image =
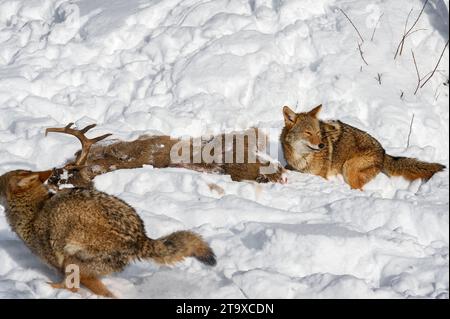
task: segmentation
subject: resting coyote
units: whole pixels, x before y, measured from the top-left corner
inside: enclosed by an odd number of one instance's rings
[[[285,158],[289,168],[302,172],[314,174],[326,178],[338,174],[342,174],[346,182],[354,189],[360,189],[380,172],[384,173],[389,176],[402,176],[409,180],[421,179],[428,180],[436,173],[443,170],[445,166],[440,164],[423,162],[416,159],[403,157],[396,157],[388,155],[378,141],[367,133],[340,121],[332,121],[326,122],[319,120],[317,116],[322,106],[321,104],[310,111],[303,113],[296,113],[287,106],[283,108],[285,123],[281,136],[281,141]]]

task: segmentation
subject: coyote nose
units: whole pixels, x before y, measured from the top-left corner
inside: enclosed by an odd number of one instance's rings
[[[326,146],[322,143],[321,143],[317,146],[321,149],[322,149]]]

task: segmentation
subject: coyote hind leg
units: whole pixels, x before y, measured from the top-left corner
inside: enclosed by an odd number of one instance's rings
[[[82,275],[80,280],[82,284],[92,292],[97,295],[100,296],[112,298],[116,298],[114,294],[111,293],[108,289],[101,281],[101,280],[96,277],[83,276]]]
[[[58,289],[66,289],[74,293],[79,292],[80,284],[82,285],[96,295],[106,297],[112,298],[116,298],[101,281],[98,277],[100,272],[96,268],[100,267],[105,268],[105,264],[91,263],[86,263],[80,262],[76,257],[70,256],[64,259],[62,270],[66,271],[68,265],[78,265],[76,275],[74,278],[69,278],[70,274],[66,272],[64,278],[64,280],[60,283],[49,283],[53,288]],[[76,278],[77,282],[73,282],[75,287],[70,287],[69,280],[71,281]],[[113,272],[110,268],[108,271],[104,271],[103,274],[107,274]]]
[[[345,162],[343,166],[343,174],[345,181],[349,184],[352,189],[357,189],[362,190],[363,186],[373,179],[377,175],[381,172],[382,159],[381,160],[374,156],[362,156],[353,158]]]
[[[65,279],[64,281],[60,283],[56,283],[48,282],[48,283],[52,288],[57,289],[65,289],[73,293],[76,293],[80,290],[77,288],[69,288],[66,286]]]
[[[98,278],[93,276],[85,276],[81,275],[80,283],[96,295],[106,297],[112,298],[116,298]],[[48,282],[49,285],[55,289],[65,289],[73,293],[78,293],[80,288],[69,288],[66,283],[66,277],[62,282],[56,283]]]

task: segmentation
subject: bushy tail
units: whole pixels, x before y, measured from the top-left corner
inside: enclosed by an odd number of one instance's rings
[[[216,265],[216,258],[214,253],[205,241],[198,235],[192,232],[186,231],[179,231],[155,240],[148,238],[143,244],[140,256],[141,259],[150,258],[161,264],[172,264],[181,261],[186,257],[194,257],[204,264],[211,266]]]
[[[446,168],[445,166],[437,163],[431,163],[423,162],[413,158],[401,157],[395,157],[385,154],[383,172],[390,176],[402,176],[410,181],[418,179],[423,179],[427,181],[436,173],[442,171]]]

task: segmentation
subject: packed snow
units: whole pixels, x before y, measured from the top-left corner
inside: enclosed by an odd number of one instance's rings
[[[432,72],[448,39],[448,0],[430,0],[416,26],[417,31],[406,39],[401,57],[393,58],[404,31],[406,18],[413,8],[407,27],[412,25],[424,1],[396,0],[151,0],[0,0],[0,173],[19,168],[39,170],[63,165],[80,146],[74,138],[57,134],[44,137],[45,128],[75,122],[79,127],[97,122],[92,136],[112,132],[117,139],[131,140],[143,134],[165,134],[175,136],[195,136],[246,129],[253,126],[272,128],[271,140],[275,144],[283,124],[282,105],[289,105],[301,112],[322,103],[321,119],[338,119],[366,131],[378,139],[390,154],[449,164],[449,125],[448,48],[432,78],[414,94],[418,79],[411,53],[413,49],[421,78]],[[148,165],[141,169],[115,171],[95,178],[96,188],[119,197],[133,205],[144,220],[149,237],[158,237],[183,228],[198,232],[209,242],[217,255],[218,265],[211,269],[192,259],[170,267],[147,262],[132,263],[125,271],[105,278],[104,282],[119,298],[449,298],[449,177],[447,169],[427,182],[412,182],[380,175],[362,191],[351,190],[341,178],[329,179],[288,171],[288,184],[258,184],[251,182],[233,182],[229,177],[178,169],[155,169]],[[0,298],[96,298],[84,288],[80,295],[53,289],[46,282],[60,280],[58,274],[34,257],[7,225],[4,210],[0,205]],[[340,9],[346,13],[364,38],[364,43]]]

